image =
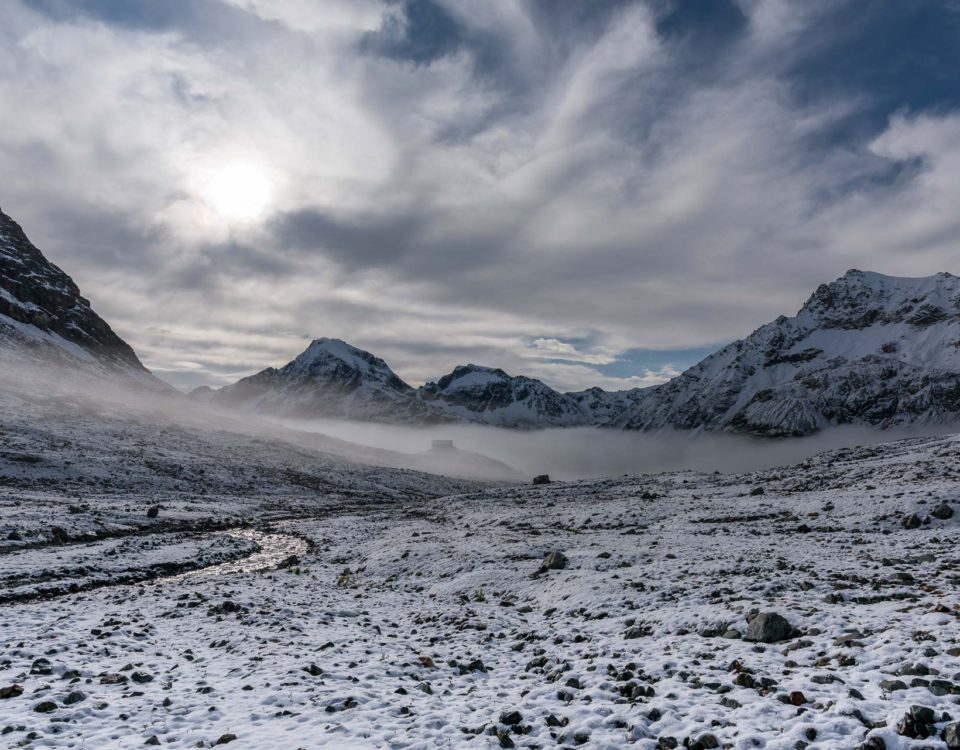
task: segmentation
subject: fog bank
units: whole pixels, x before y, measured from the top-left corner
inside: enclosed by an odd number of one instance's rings
[[[545,473],[556,479],[569,480],[580,478],[684,470],[731,473],[766,469],[795,464],[811,456],[831,449],[881,443],[908,437],[947,434],[957,430],[946,426],[884,431],[860,427],[838,427],[810,437],[774,440],[727,434],[698,434],[679,432],[642,433],[585,427],[523,431],[475,425],[405,426],[318,419],[314,420],[281,420],[284,427],[322,434],[372,447],[407,453],[416,453],[428,450],[433,439],[451,439],[458,449],[476,452],[501,461],[528,476]]]

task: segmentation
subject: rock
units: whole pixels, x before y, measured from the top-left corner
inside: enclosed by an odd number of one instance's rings
[[[757,614],[748,621],[747,631],[744,640],[767,643],[773,643],[789,639],[793,636],[794,629],[784,617],[774,612]]]
[[[58,707],[57,704],[52,701],[44,701],[34,706],[33,710],[38,713],[50,713],[56,711]]]
[[[538,573],[542,573],[551,570],[558,570],[566,568],[568,561],[564,554],[559,551],[552,551],[547,554],[541,563]]]
[[[307,672],[310,676],[321,676],[323,673],[323,669],[318,666],[314,663],[310,663],[308,666],[303,668],[303,671]]]
[[[882,690],[889,692],[894,692],[908,689],[907,686],[902,680],[884,680],[879,683]]]
[[[155,519],[158,517],[160,510],[160,505],[154,505],[147,510],[147,517],[150,519]]]
[[[948,520],[953,517],[954,511],[950,505],[944,502],[931,512],[932,516],[940,520]]]
[[[239,604],[230,600],[226,600],[222,603],[209,608],[207,612],[208,616],[213,616],[243,612],[245,608]]]
[[[789,694],[788,699],[791,705],[796,706],[801,706],[808,702],[805,696],[802,692],[798,691],[793,691]]]
[[[234,734],[228,733],[220,736],[214,744],[219,745],[227,744],[237,739],[237,736]]]
[[[750,492],[750,496],[760,496],[765,494],[765,489],[761,486],[753,488]]]
[[[955,722],[945,726],[941,732],[940,737],[945,743],[948,750],[960,750],[960,722]]]
[[[544,474],[542,475],[538,475],[533,478],[532,485],[543,485],[551,483],[551,480],[548,474]]]
[[[900,735],[913,739],[924,739],[933,736],[936,731],[934,726],[935,718],[933,710],[927,707],[913,705],[897,725],[897,731]]]
[[[877,735],[873,735],[865,740],[863,743],[857,746],[856,750],[887,750],[886,744],[883,738]]]
[[[53,541],[57,544],[66,544],[69,540],[69,535],[66,530],[57,526],[51,527],[51,534]]]
[[[101,677],[100,684],[105,685],[111,685],[126,684],[128,680],[127,680],[126,676],[118,673],[110,673]]]
[[[72,705],[84,701],[87,697],[85,693],[79,690],[75,690],[68,694],[68,696],[63,700],[64,705]]]
[[[902,527],[909,530],[920,528],[922,525],[922,520],[917,514],[913,513],[904,517],[901,522]]]
[[[140,684],[145,684],[153,681],[153,676],[149,674],[143,672],[137,671],[131,672],[130,679],[134,682]]]
[[[523,719],[522,714],[518,711],[501,712],[499,719],[499,723],[509,726],[515,726],[520,724]]]
[[[144,744],[150,746],[157,746],[161,745],[161,741],[159,739],[156,735],[152,735],[146,740]]]
[[[18,684],[13,684],[6,687],[0,688],[0,699],[6,699],[20,696],[24,690],[22,686]]]

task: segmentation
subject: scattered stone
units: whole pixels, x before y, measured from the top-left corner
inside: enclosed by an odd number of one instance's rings
[[[921,518],[917,514],[913,513],[904,517],[901,522],[902,527],[910,530],[919,528],[923,525]]]
[[[549,484],[552,482],[548,474],[544,474],[542,475],[538,475],[533,478],[532,485],[542,485]]]
[[[227,733],[220,736],[214,744],[217,745],[222,745],[227,744],[237,739],[236,735],[231,733]]]
[[[72,705],[84,701],[87,697],[85,693],[79,690],[75,690],[68,694],[68,696],[63,700],[64,705]]]
[[[157,746],[161,745],[161,741],[156,735],[152,735],[146,740],[144,744],[150,746]]]
[[[954,511],[952,507],[945,502],[944,502],[931,512],[931,516],[940,520],[950,520],[954,515]]]
[[[900,735],[913,739],[924,739],[935,735],[936,731],[934,724],[936,720],[933,710],[927,707],[913,705],[897,725],[897,731]]]
[[[894,692],[904,690],[906,690],[908,686],[901,680],[884,680],[879,683],[881,689],[887,692]]]
[[[6,687],[0,688],[0,699],[5,699],[17,697],[22,695],[24,688],[18,684],[13,684]]]
[[[941,732],[940,737],[945,743],[948,750],[960,750],[960,722],[955,722],[945,726]]]
[[[70,538],[68,532],[61,527],[55,526],[51,530],[51,534],[53,541],[57,544],[66,544]]]
[[[147,517],[150,519],[155,519],[158,517],[160,510],[160,505],[154,505],[147,510]]]
[[[56,711],[58,707],[57,704],[52,701],[44,701],[34,706],[33,710],[38,713],[50,713]]]
[[[518,725],[522,722],[523,718],[521,713],[517,711],[501,712],[499,719],[499,723],[509,726],[514,726]]]

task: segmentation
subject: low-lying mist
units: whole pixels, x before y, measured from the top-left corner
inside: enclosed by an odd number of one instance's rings
[[[401,426],[327,419],[305,420],[279,420],[249,413],[225,411],[191,400],[175,392],[157,392],[116,382],[74,368],[32,364],[0,355],[0,430],[35,429],[64,420],[90,419],[113,423],[112,429],[122,430],[122,423],[155,426],[159,431],[171,425],[202,434],[220,433],[228,443],[237,434],[301,447],[355,463],[491,481],[527,481],[536,474],[547,474],[558,480],[682,470],[733,473],[793,465],[817,453],[837,448],[875,444],[910,437],[941,435],[957,431],[958,425],[881,431],[867,428],[836,428],[807,438],[768,440],[725,434],[699,434],[680,432],[641,433],[591,428],[563,428],[529,431],[471,425]],[[431,451],[431,440],[452,440],[460,452]],[[295,451],[290,460],[311,460]],[[471,454],[493,458],[487,462]]]
[[[363,445],[404,453],[416,453],[429,450],[433,439],[453,439],[456,448],[481,454],[499,460],[526,475],[546,474],[561,480],[603,476],[685,470],[731,473],[759,470],[790,465],[827,450],[880,443],[908,437],[947,434],[957,429],[932,426],[922,429],[882,431],[863,427],[839,427],[809,437],[773,440],[726,434],[701,434],[681,432],[640,433],[594,428],[558,428],[528,431],[473,425],[449,425],[417,427],[318,419],[281,421],[288,428],[323,434]]]

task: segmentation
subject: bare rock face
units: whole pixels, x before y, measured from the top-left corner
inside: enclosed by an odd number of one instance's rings
[[[130,346],[114,333],[110,326],[94,312],[72,279],[58,267],[47,260],[30,241],[20,226],[0,210],[0,337],[21,339],[26,343],[33,337],[35,346],[53,346],[66,341],[65,351],[70,352],[71,344],[103,363],[140,372],[147,372]]]
[[[106,322],[95,313],[70,276],[44,257],[40,250],[30,242],[23,230],[12,218],[0,211],[0,353],[45,364],[52,363],[81,369],[98,377],[107,376],[137,387],[157,392],[173,392],[172,388],[151,374],[142,364],[132,348],[115,333]]]

